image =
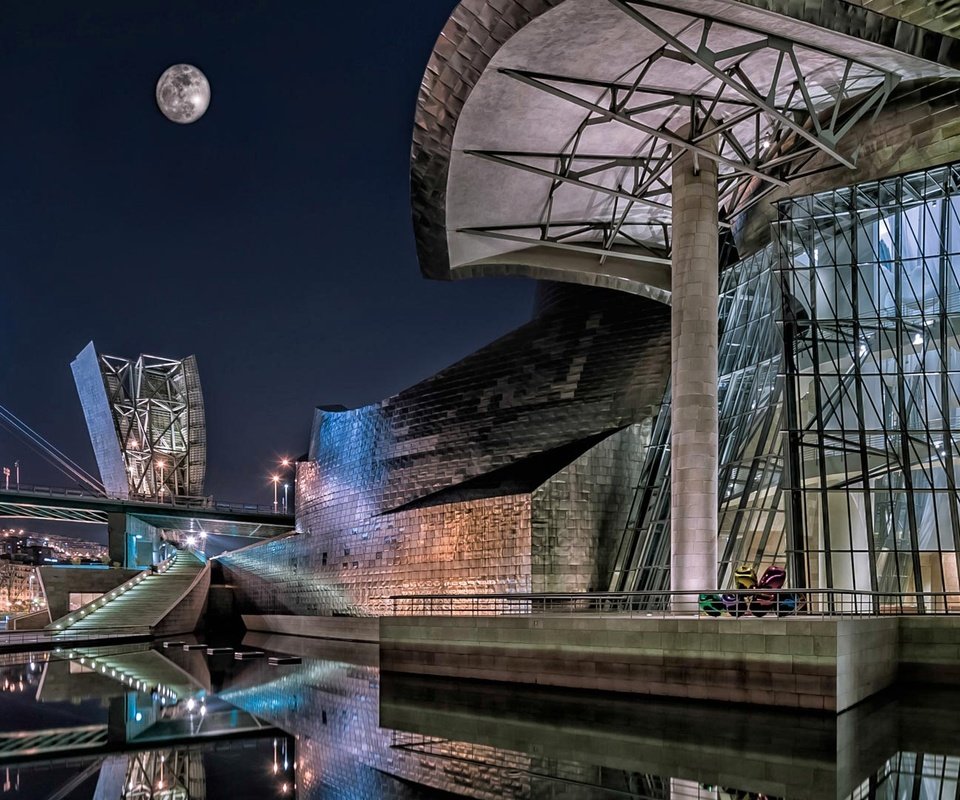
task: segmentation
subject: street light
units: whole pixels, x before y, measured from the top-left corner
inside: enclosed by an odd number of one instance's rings
[[[270,476],[274,486],[274,497],[273,508],[275,514],[278,510],[278,491],[280,479],[277,475]]]
[[[284,490],[283,503],[283,509],[285,514],[288,513],[288,493],[290,484],[285,481],[283,485]],[[288,470],[294,467],[292,459],[285,457],[280,460],[280,465],[284,470]]]

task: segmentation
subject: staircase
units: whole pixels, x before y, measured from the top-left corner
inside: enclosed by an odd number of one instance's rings
[[[47,628],[72,635],[84,632],[110,631],[114,632],[133,627],[155,629],[164,618],[189,592],[206,566],[205,562],[192,552],[180,551],[172,560],[165,564],[165,571],[156,573],[145,573],[107,593],[100,599],[51,623]]]

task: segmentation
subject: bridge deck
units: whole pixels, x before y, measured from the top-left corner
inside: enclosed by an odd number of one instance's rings
[[[40,486],[22,487],[15,489],[0,488],[0,517],[54,520],[104,524],[110,514],[121,513],[140,519],[159,528],[258,538],[267,538],[289,532],[294,526],[293,514],[272,511],[272,506],[252,504],[214,502],[196,498],[169,498],[166,502],[102,497],[82,490]]]

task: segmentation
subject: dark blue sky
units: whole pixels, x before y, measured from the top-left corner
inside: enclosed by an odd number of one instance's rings
[[[86,467],[94,465],[68,363],[90,339],[110,354],[198,355],[205,394],[209,434],[208,490],[225,499],[271,499],[264,480],[275,455],[303,453],[314,405],[359,405],[377,400],[433,373],[525,320],[531,311],[532,285],[524,281],[429,282],[419,276],[410,221],[408,163],[415,98],[427,60],[454,0],[417,0],[405,3],[244,2],[7,0],[0,9],[0,69],[4,75],[0,151],[0,401]],[[191,62],[208,74],[214,95],[206,117],[184,127],[164,120],[154,103],[155,82],[167,65]],[[6,434],[0,433],[0,466],[21,458],[25,482],[63,481]]]

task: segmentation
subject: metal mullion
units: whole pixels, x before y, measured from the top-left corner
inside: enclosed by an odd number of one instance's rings
[[[859,345],[855,345],[856,349],[853,354],[854,364],[854,379],[860,450],[860,470],[862,478],[865,509],[867,548],[870,560],[870,587],[873,592],[878,591],[878,585],[872,496],[869,475],[865,428],[866,417],[863,396],[863,378]],[[851,257],[853,274],[851,282],[852,286],[851,300],[854,320],[854,343],[860,342],[862,335],[859,319],[859,294],[860,280],[859,239],[855,229],[852,238]],[[857,585],[856,566],[855,560],[851,554],[851,566],[854,577],[854,589]],[[874,613],[878,613],[879,598],[874,596],[872,604]],[[856,210],[856,198],[852,201]],[[851,549],[853,549],[853,541],[851,536]],[[860,223],[855,221],[854,228]]]
[[[941,242],[939,284],[940,302],[939,327],[940,349],[940,388],[942,412],[943,440],[946,484],[949,491],[948,498],[952,539],[954,543],[954,560],[960,572],[960,510],[958,504],[960,497],[956,480],[954,458],[954,448],[950,397],[952,390],[950,383],[950,343],[947,329],[948,315],[947,310],[949,303],[948,299],[947,276],[952,266],[949,254],[952,243],[947,241],[950,228],[953,194],[950,190],[948,180],[944,193],[941,212]],[[941,550],[941,572],[944,555]]]
[[[792,295],[793,283],[798,280],[791,258],[785,250],[783,238],[796,230],[782,206],[778,216],[779,231],[774,231],[773,238],[777,245],[777,278],[780,284],[780,313],[784,359],[784,413],[781,420],[781,427],[785,434],[781,446],[784,450],[784,470],[783,479],[789,488],[784,524],[788,542],[788,566],[794,587],[805,587],[807,582],[809,550],[806,539],[806,504],[801,455],[801,441],[798,389],[799,373],[796,356],[799,338],[799,322],[793,318],[787,298]],[[809,330],[813,330],[812,319]]]
[[[907,442],[907,413],[904,375],[905,375],[902,344],[895,349],[895,362],[897,366],[897,397],[902,474],[910,539],[914,588],[916,592],[918,580],[922,590],[922,573],[919,558],[919,544],[916,511],[914,503],[913,482],[910,468],[909,449]],[[897,235],[895,242],[897,253],[898,277],[901,282],[904,276],[901,242],[903,223],[903,212],[901,209],[896,216]],[[898,315],[897,322],[898,330],[897,342],[903,342],[904,324],[902,316]],[[922,613],[924,608],[922,596],[917,594],[918,609]],[[903,181],[901,177],[898,181],[898,188],[902,188]],[[894,542],[896,542],[896,532],[894,532]],[[897,196],[902,196],[902,190]]]

